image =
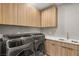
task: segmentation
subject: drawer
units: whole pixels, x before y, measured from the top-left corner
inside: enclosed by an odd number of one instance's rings
[[[53,40],[46,40],[46,43],[48,43],[52,45],[61,45],[61,42],[60,42]]]
[[[70,49],[75,49],[79,50],[79,46],[71,43],[61,42],[53,40],[46,40],[46,43],[53,44],[51,45],[56,45],[62,47]]]
[[[46,43],[51,43],[49,44],[56,43],[52,40],[46,40]]]
[[[61,47],[64,47],[70,49],[77,49],[77,45],[68,43],[63,43],[62,42]]]

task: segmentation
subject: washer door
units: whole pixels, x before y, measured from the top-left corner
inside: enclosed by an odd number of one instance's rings
[[[17,56],[32,56],[33,55],[33,51],[29,49],[29,50],[24,49],[20,52],[19,52]]]

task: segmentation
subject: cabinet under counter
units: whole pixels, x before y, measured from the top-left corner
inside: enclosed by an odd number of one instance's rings
[[[79,56],[79,45],[65,42],[54,40],[46,39],[45,44],[45,51],[46,55],[51,56]]]

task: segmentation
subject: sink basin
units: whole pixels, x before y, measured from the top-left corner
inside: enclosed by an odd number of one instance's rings
[[[58,40],[64,41],[64,39],[60,39]]]
[[[63,41],[75,43],[79,43],[79,41],[75,40],[70,40],[60,39],[58,40]]]
[[[71,42],[75,43],[79,43],[78,41],[72,40]]]

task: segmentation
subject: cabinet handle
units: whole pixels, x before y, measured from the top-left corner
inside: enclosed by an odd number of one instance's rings
[[[71,50],[75,50],[72,48],[62,46],[60,47],[66,48]]]
[[[56,44],[51,44],[54,45]]]

